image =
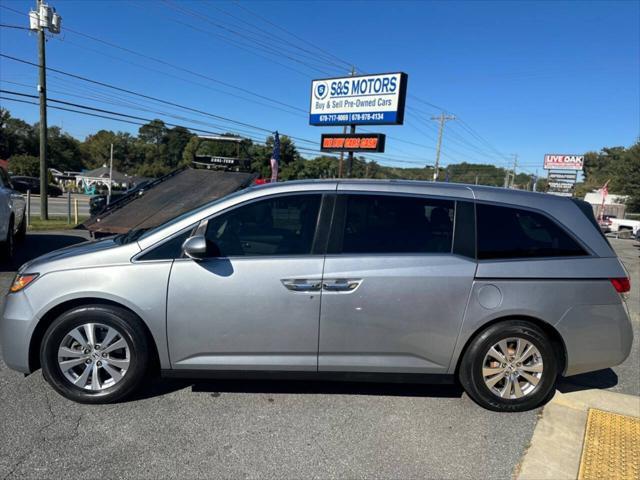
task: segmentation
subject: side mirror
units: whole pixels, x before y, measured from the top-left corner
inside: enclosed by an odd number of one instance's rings
[[[186,256],[195,260],[202,259],[207,256],[207,243],[206,238],[202,235],[198,235],[187,238],[182,245],[182,251]]]

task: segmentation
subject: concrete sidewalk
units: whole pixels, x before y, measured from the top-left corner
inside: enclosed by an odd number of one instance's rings
[[[534,432],[530,446],[524,456],[519,471],[515,476],[520,480],[538,480],[549,479],[557,480],[578,478],[579,474],[587,424],[590,409],[595,409],[631,417],[640,418],[640,397],[603,390],[592,389],[567,393],[557,392],[551,402],[545,406]],[[635,466],[635,474],[629,478],[637,478],[638,457],[637,434],[634,447],[619,453]],[[616,476],[611,472],[612,478],[627,478],[626,476]],[[609,462],[615,463],[615,458],[608,458]]]

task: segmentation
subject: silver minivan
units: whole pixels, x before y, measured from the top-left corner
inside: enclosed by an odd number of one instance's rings
[[[581,201],[549,195],[496,188],[424,182],[336,180],[280,183],[246,189],[194,210],[149,231],[133,230],[126,234],[55,251],[22,266],[8,294],[0,328],[3,356],[9,367],[28,374],[41,367],[47,381],[61,394],[80,403],[115,402],[133,391],[157,367],[164,376],[205,377],[267,376],[271,377],[420,382],[459,382],[471,398],[491,410],[518,411],[534,408],[551,398],[557,375],[572,375],[614,366],[626,360],[632,345],[632,328],[622,295],[631,288],[626,272],[595,221],[590,206]]]

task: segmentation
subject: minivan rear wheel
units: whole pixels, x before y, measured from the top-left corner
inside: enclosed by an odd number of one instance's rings
[[[548,401],[553,394],[558,371],[557,360],[553,345],[545,333],[533,323],[517,320],[509,320],[492,325],[477,335],[471,342],[466,351],[460,364],[459,375],[460,382],[469,396],[480,405],[490,410],[515,412],[529,410],[540,406]]]
[[[40,356],[44,376],[54,389],[67,398],[82,403],[108,403],[118,401],[128,395],[141,383],[147,370],[149,355],[147,338],[138,318],[127,310],[113,306],[101,305],[88,305],[69,310],[56,319],[46,331],[41,345]]]

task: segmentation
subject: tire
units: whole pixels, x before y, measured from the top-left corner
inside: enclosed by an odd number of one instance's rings
[[[6,240],[4,242],[0,242],[0,259],[4,260],[9,261],[13,258],[14,250],[14,243],[15,239],[13,230],[14,228],[14,221],[12,216],[9,221],[9,222]]]
[[[555,384],[558,373],[557,355],[549,338],[540,328],[530,322],[515,320],[511,320],[498,323],[490,326],[473,338],[462,359],[459,370],[459,380],[466,392],[479,405],[489,410],[505,412],[519,412],[534,409],[546,403],[555,393]],[[528,351],[533,353],[519,360],[516,356],[519,346],[525,356]],[[501,345],[507,347],[508,359],[503,359]],[[528,350],[528,345],[532,345],[534,349]]]
[[[117,402],[133,392],[143,380],[147,372],[150,361],[149,343],[140,320],[130,312],[122,308],[97,304],[77,307],[62,314],[49,326],[43,338],[40,350],[40,359],[44,377],[56,391],[67,398],[80,403],[100,404]],[[59,364],[59,360],[72,363],[82,362],[70,368],[64,368]],[[93,325],[94,342],[89,337],[86,324]],[[60,360],[58,354],[60,346],[66,348],[64,356]],[[107,338],[113,330],[117,333],[115,337]],[[123,340],[127,348],[112,348],[121,346]],[[99,343],[109,341],[104,346]],[[96,372],[98,381],[94,383]]]

